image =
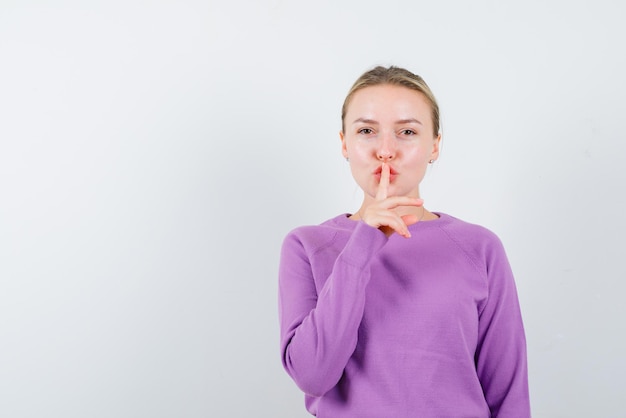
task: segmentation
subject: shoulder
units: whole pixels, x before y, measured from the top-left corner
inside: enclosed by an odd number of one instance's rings
[[[438,214],[447,222],[442,222],[441,229],[460,240],[475,244],[484,243],[500,243],[499,237],[491,230],[481,225],[471,223],[446,214]]]
[[[446,214],[439,214],[445,222],[442,222],[440,228],[466,255],[472,259],[477,266],[483,268],[495,257],[500,257],[505,256],[504,248],[500,239],[493,231],[483,226],[471,223],[465,221]]]
[[[356,223],[348,219],[346,214],[342,214],[316,225],[305,225],[297,227],[290,231],[284,239],[283,246],[287,246],[296,245],[304,247],[308,251],[315,251],[331,244],[335,240],[338,235],[350,235]]]

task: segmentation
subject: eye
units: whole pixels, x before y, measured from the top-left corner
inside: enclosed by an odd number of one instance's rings
[[[362,128],[358,130],[358,133],[361,134],[365,135],[369,135],[373,133],[373,130],[369,128]]]
[[[416,135],[416,132],[410,129],[405,129],[401,131],[402,136],[403,135],[408,136]]]

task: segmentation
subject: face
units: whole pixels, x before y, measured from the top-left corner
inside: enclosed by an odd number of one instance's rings
[[[358,90],[349,102],[344,121],[344,132],[340,133],[343,156],[349,159],[353,177],[364,192],[366,200],[374,199],[378,186],[383,161],[389,164],[391,173],[388,196],[404,196],[419,197],[419,185],[425,174],[429,161],[438,159],[440,137],[433,134],[432,112],[429,103],[421,93],[402,86],[386,85],[377,85]]]

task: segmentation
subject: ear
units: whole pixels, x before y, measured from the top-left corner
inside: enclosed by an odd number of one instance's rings
[[[342,154],[344,158],[348,158],[348,154],[346,144],[346,142],[343,131],[341,131],[340,130],[339,135],[341,142],[341,148]]]
[[[430,159],[433,160],[437,160],[439,155],[441,139],[441,134],[440,134],[434,139],[433,144],[433,146]]]

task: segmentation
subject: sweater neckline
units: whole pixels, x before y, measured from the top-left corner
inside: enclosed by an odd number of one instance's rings
[[[425,221],[421,221],[409,226],[409,230],[417,230],[421,229],[437,227],[438,228],[442,226],[451,222],[454,218],[446,213],[440,212],[434,212],[434,214],[438,215],[438,219],[436,219]],[[330,221],[342,227],[353,229],[362,221],[358,220],[352,220],[348,218],[353,214],[348,213],[344,213],[337,216]]]

